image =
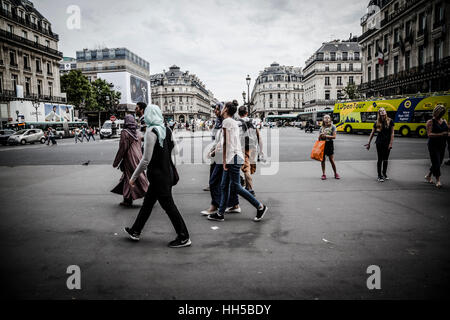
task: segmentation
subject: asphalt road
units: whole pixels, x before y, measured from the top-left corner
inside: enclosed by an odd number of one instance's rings
[[[111,164],[118,149],[118,140],[99,140],[95,142],[75,144],[72,139],[58,140],[58,146],[54,147],[37,144],[33,145],[0,147],[0,166],[47,165],[76,165],[88,161],[92,164]],[[297,129],[284,128],[277,131],[263,130],[264,134],[268,134],[265,142],[268,156],[275,161],[275,154],[280,154],[276,157],[281,162],[309,161],[312,147],[317,138],[317,134],[307,134]],[[376,159],[376,151],[374,147],[369,153],[363,146],[367,143],[368,135],[355,135],[339,134],[335,144],[336,161],[361,160],[371,160]],[[391,155],[391,159],[428,159],[426,139],[397,137]],[[212,141],[206,132],[204,138],[199,137],[193,138],[179,138],[179,146],[184,156],[184,163],[202,163],[202,153]]]
[[[166,247],[175,236],[172,226],[160,206],[156,206],[139,243],[128,241],[121,228],[133,224],[142,200],[137,201],[131,210],[118,207],[121,197],[110,193],[120,177],[120,171],[110,168],[119,141],[112,140],[74,145],[73,140],[63,140],[56,148],[41,145],[9,147],[0,147],[0,227],[0,297],[27,299],[207,299],[256,300],[279,299],[432,299],[447,297],[450,289],[450,215],[450,166],[442,168],[444,188],[439,190],[423,181],[429,166],[425,139],[396,138],[389,174],[391,181],[381,184],[376,181],[376,154],[363,149],[367,136],[339,135],[336,144],[337,167],[343,179],[320,181],[320,164],[308,158],[315,137],[292,129],[282,129],[279,142],[281,161],[271,175],[261,174],[261,163],[254,179],[258,199],[269,206],[270,211],[262,223],[253,223],[255,210],[241,198],[242,214],[227,216],[224,223],[210,222],[200,215],[200,211],[209,207],[210,193],[201,191],[208,179],[208,165],[184,164],[178,166],[181,180],[174,190],[174,197],[190,231],[193,244],[191,248],[175,250]],[[82,290],[71,291],[66,287],[67,269],[71,264],[81,267]],[[200,138],[185,138],[180,141],[182,151],[197,160],[199,153],[192,145],[206,146],[209,142]],[[367,268],[373,265],[381,267],[381,290],[368,290],[366,283],[368,277]],[[87,160],[91,161],[89,166],[80,165]]]

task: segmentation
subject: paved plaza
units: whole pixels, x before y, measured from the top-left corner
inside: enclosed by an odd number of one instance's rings
[[[423,182],[428,167],[426,139],[396,139],[390,169],[391,181],[381,184],[376,181],[376,154],[361,150],[368,136],[339,135],[336,144],[337,165],[343,179],[320,181],[320,163],[307,159],[316,135],[308,135],[295,129],[281,129],[279,172],[270,176],[257,174],[254,179],[257,198],[269,206],[270,211],[261,223],[253,223],[255,210],[242,199],[243,214],[228,215],[223,223],[207,221],[199,212],[209,206],[209,193],[202,191],[207,182],[209,167],[205,164],[179,164],[181,180],[174,190],[175,200],[190,230],[193,247],[177,250],[169,249],[166,244],[176,236],[166,215],[157,204],[139,243],[133,243],[126,238],[121,228],[131,225],[139,210],[140,200],[132,210],[119,207],[120,197],[109,192],[120,178],[120,172],[110,166],[118,145],[117,139],[75,146],[72,140],[64,140],[57,147],[35,146],[0,148],[1,253],[2,294],[25,299],[252,299],[398,299],[441,298],[450,290],[449,274],[450,250],[449,228],[450,186],[439,190]],[[81,269],[82,291],[68,291],[66,268],[77,264]],[[381,268],[381,290],[369,291],[366,285],[367,268],[374,264]],[[450,166],[443,167],[443,185],[450,185]]]

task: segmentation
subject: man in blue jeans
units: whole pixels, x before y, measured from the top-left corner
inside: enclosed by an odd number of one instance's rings
[[[224,215],[226,211],[230,195],[231,186],[233,186],[238,194],[248,201],[257,209],[257,213],[254,219],[255,223],[261,221],[264,217],[268,210],[267,206],[262,204],[250,193],[241,186],[240,181],[240,170],[244,162],[244,157],[240,140],[240,136],[238,123],[233,118],[234,114],[236,113],[238,104],[237,101],[233,101],[226,104],[226,105],[222,113],[223,119],[221,139],[218,146],[222,145],[222,159],[223,173],[221,185],[221,199],[219,208],[219,212],[209,215],[207,219],[214,221],[224,221]]]

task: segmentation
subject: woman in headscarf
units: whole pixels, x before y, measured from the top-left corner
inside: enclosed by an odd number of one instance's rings
[[[125,228],[125,230],[132,240],[139,241],[141,233],[152,212],[154,205],[158,201],[169,217],[173,225],[178,236],[175,240],[169,243],[169,247],[174,248],[178,248],[190,246],[191,242],[187,228],[183,219],[174,202],[172,194],[172,188],[177,182],[177,174],[171,158],[172,152],[175,146],[171,130],[165,127],[163,117],[160,108],[155,105],[151,105],[146,108],[144,115],[144,119],[147,125],[147,129],[145,134],[144,153],[143,157],[139,165],[136,169],[130,180],[130,185],[134,186],[139,176],[148,168],[147,175],[150,184],[142,207],[134,224],[131,228]]]
[[[123,173],[120,182],[111,192],[122,195],[124,199],[120,206],[131,207],[133,203],[133,201],[144,197],[149,184],[145,174],[140,174],[136,180],[135,185],[132,189],[129,182],[142,157],[142,152],[141,148],[140,135],[137,129],[136,121],[132,115],[126,115],[124,122],[124,130],[122,130],[119,148],[113,164],[114,168],[120,167]]]

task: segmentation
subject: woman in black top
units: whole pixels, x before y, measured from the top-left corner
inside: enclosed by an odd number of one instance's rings
[[[387,175],[388,162],[391,150],[393,145],[394,139],[394,121],[387,116],[387,112],[384,108],[380,108],[378,112],[378,118],[376,123],[375,123],[369,138],[369,142],[366,146],[367,150],[371,150],[370,149],[371,142],[376,132],[377,133],[376,144],[378,159],[377,165],[378,177],[378,182],[383,182],[389,179]]]
[[[145,109],[144,118],[147,125],[145,136],[144,153],[143,158],[130,180],[130,184],[133,188],[137,177],[148,168],[147,175],[150,185],[146,194],[143,205],[135,222],[132,228],[124,228],[132,240],[139,241],[140,235],[144,227],[152,212],[153,207],[158,201],[169,217],[173,225],[178,236],[176,240],[173,241],[168,245],[173,248],[189,247],[191,243],[186,225],[179,211],[174,202],[172,194],[172,187],[176,184],[178,176],[171,159],[171,153],[175,146],[171,130],[165,127],[162,114],[160,108],[155,105],[150,105]]]
[[[434,175],[436,179],[436,187],[441,189],[442,185],[440,179],[441,174],[440,169],[444,159],[445,155],[446,141],[448,137],[449,133],[449,128],[447,122],[442,118],[445,114],[446,110],[444,106],[438,104],[433,111],[433,118],[427,122],[428,142],[428,148],[432,165],[429,173],[425,178],[427,182],[433,184],[432,175]]]

